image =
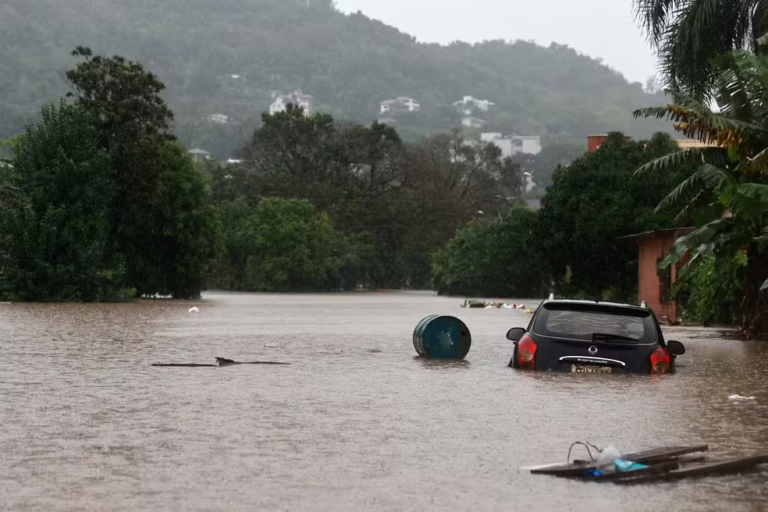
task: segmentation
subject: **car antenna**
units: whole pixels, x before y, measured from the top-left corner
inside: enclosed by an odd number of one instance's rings
[[[554,293],[550,293],[548,300],[550,301],[554,301],[555,299]]]

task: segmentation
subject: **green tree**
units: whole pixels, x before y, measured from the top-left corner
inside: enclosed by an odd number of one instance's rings
[[[340,238],[331,225],[327,215],[316,212],[309,201],[273,198],[264,198],[256,209],[251,219],[250,235],[253,239],[253,252],[247,261],[246,278],[248,289],[256,291],[313,291],[338,289],[338,275],[341,264],[339,257]]]
[[[522,198],[524,179],[521,167],[508,159],[503,159],[499,148],[493,144],[477,143],[468,143],[457,130],[451,133],[434,136],[409,146],[408,161],[407,191],[410,209],[409,220],[414,226],[407,245],[415,249],[410,256],[417,275],[430,275],[430,255],[454,237],[457,231],[473,219],[485,215],[497,215]]]
[[[717,69],[720,75],[716,83],[720,110],[717,114],[693,98],[673,93],[674,104],[664,108],[652,108],[639,111],[635,115],[666,118],[674,122],[677,129],[686,135],[712,144],[717,147],[690,149],[654,161],[639,169],[638,174],[663,171],[682,162],[697,162],[700,166],[697,172],[671,192],[659,206],[659,211],[671,208],[681,209],[678,218],[684,221],[694,222],[698,230],[678,240],[670,256],[663,263],[664,267],[677,263],[690,253],[694,262],[700,257],[712,254],[724,261],[733,261],[743,250],[747,257],[747,266],[743,283],[741,307],[743,337],[752,338],[768,333],[768,245],[768,56],[756,56],[744,51],[737,51],[721,58]]]
[[[652,45],[660,57],[663,80],[670,89],[677,90],[698,99],[712,98],[713,89],[719,74],[713,65],[714,59],[733,50],[740,49],[759,50],[758,38],[768,31],[768,3],[764,0],[634,0],[637,16]]]
[[[690,175],[694,168],[683,166],[636,176],[634,172],[640,165],[677,150],[677,146],[667,135],[657,134],[649,141],[630,141],[621,133],[612,133],[598,151],[586,154],[566,168],[562,167],[554,173],[554,181],[542,203],[539,219],[543,254],[558,288],[567,293],[584,294],[590,298],[600,298],[609,291],[623,300],[628,300],[636,286],[636,273],[634,265],[637,259],[637,248],[618,240],[623,236],[670,226],[674,215],[653,215],[654,208],[678,183]]]
[[[180,299],[198,298],[206,286],[205,278],[220,248],[221,240],[219,219],[211,200],[209,187],[206,179],[197,169],[194,162],[181,144],[168,142],[162,149],[162,169],[158,194],[149,208],[153,213],[153,224],[147,227],[152,239],[150,266],[151,272],[147,281],[139,284],[140,288],[150,294],[170,295]]]
[[[490,222],[483,220],[474,221],[462,230],[440,251],[436,253],[433,265],[434,286],[440,294],[503,297],[521,297],[542,295],[547,288],[537,242],[537,216],[535,212],[524,207],[516,207],[507,212],[499,221]]]
[[[523,175],[519,165],[502,157],[498,146],[466,142],[458,131],[428,138],[416,144],[404,144],[393,127],[378,123],[367,126],[337,122],[327,114],[305,116],[303,110],[290,107],[284,112],[263,118],[263,127],[256,131],[244,166],[211,167],[215,196],[221,207],[241,197],[252,205],[269,196],[308,200],[317,210],[328,214],[332,224],[348,242],[345,257],[343,287],[348,288],[356,284],[373,288],[429,288],[431,284],[430,255],[455,235],[456,231],[483,210],[495,214],[520,199],[523,187]]]
[[[217,204],[217,210],[222,226],[222,249],[213,267],[210,283],[212,287],[227,290],[245,291],[248,287],[246,279],[248,260],[253,253],[255,240],[252,234],[252,223],[251,218],[255,210],[243,196],[233,200]]]
[[[745,254],[739,253],[732,259],[719,258],[712,254],[701,257],[686,271],[679,274],[674,291],[676,299],[683,302],[683,316],[689,320],[706,324],[732,325],[740,321],[740,304],[743,298],[743,283],[745,278],[744,274],[747,266],[747,258]]]
[[[119,298],[122,286],[122,267],[108,253],[110,205],[115,192],[113,175],[110,171],[111,156],[99,144],[99,134],[82,108],[63,104],[43,107],[41,122],[32,126],[12,145],[15,156],[9,180],[14,192],[0,201],[0,233],[4,248],[0,265],[0,273],[6,293],[16,300],[55,301],[98,301]]]
[[[72,54],[84,60],[65,75],[72,88],[76,104],[90,115],[92,124],[97,128],[100,146],[111,155],[115,184],[110,218],[112,250],[125,260],[128,283],[143,292],[142,285],[148,282],[152,272],[153,248],[152,232],[146,228],[153,223],[153,210],[147,206],[155,203],[160,190],[163,167],[163,156],[171,136],[170,129],[173,115],[160,95],[165,86],[151,73],[145,70],[141,64],[117,56],[109,57],[95,56],[89,48],[78,47]]]
[[[336,123],[329,114],[306,116],[301,109],[290,106],[287,111],[271,116],[263,115],[263,127],[256,131],[253,142],[247,153],[249,174],[231,176],[241,183],[254,183],[249,195],[273,196],[308,200],[319,210],[328,214],[334,226],[346,237],[354,238],[357,250],[379,256],[361,261],[356,272],[361,283],[372,287],[401,287],[406,281],[398,254],[402,245],[404,219],[403,188],[406,178],[405,152],[397,131],[378,122],[368,126]]]

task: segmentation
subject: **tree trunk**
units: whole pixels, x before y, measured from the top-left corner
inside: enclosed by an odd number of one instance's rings
[[[751,340],[768,336],[768,291],[759,290],[768,278],[768,251],[760,252],[756,244],[752,243],[747,250],[748,263],[747,268],[747,276],[745,284],[744,297],[741,308],[743,316],[742,327],[739,333],[739,338]]]

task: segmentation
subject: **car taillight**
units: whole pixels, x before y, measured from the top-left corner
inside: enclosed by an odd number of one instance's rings
[[[517,357],[518,361],[518,367],[524,369],[535,369],[535,356],[537,349],[537,345],[534,339],[527,335],[524,335],[518,344],[518,353]]]
[[[664,374],[669,373],[671,361],[671,357],[669,352],[666,348],[660,347],[651,355],[651,373],[656,374]]]

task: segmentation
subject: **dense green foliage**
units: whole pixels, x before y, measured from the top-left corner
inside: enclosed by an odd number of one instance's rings
[[[483,220],[473,222],[463,229],[435,256],[433,268],[434,284],[439,293],[455,295],[503,297],[534,297],[543,295],[548,288],[538,249],[537,213],[524,207],[515,207],[500,217],[498,221],[490,222]]]
[[[76,99],[77,105],[89,114],[100,138],[99,143],[110,155],[115,188],[110,218],[112,251],[124,258],[127,280],[143,292],[153,270],[152,260],[154,251],[152,233],[148,226],[152,226],[154,210],[148,206],[154,203],[160,189],[164,148],[170,138],[169,130],[173,115],[159,95],[165,86],[138,63],[125,60],[120,56],[107,58],[94,56],[88,48],[77,48],[72,54],[83,59],[73,70],[67,72],[66,76],[74,91],[68,94]]]
[[[2,164],[0,186],[0,292],[16,300],[59,301],[94,301],[113,300],[138,295],[171,295],[182,299],[200,295],[209,262],[216,253],[219,227],[207,184],[183,146],[172,142],[169,127],[172,115],[158,94],[164,86],[138,64],[124,59],[93,56],[87,48],[78,48],[74,53],[84,61],[66,75],[73,87],[73,102],[43,107],[41,120],[11,142],[12,160]]]
[[[742,298],[744,276],[747,264],[746,255],[739,253],[736,257],[730,260],[709,255],[702,257],[680,276],[675,284],[675,293],[678,300],[682,299],[684,304],[683,315],[686,320],[708,324],[731,325],[740,322],[740,302]]]
[[[225,251],[217,262],[213,285],[229,289],[266,289],[248,278],[249,261],[258,252],[253,245],[253,223],[243,219],[252,217],[264,198],[305,199],[321,214],[325,214],[339,237],[334,257],[340,262],[333,286],[323,278],[315,283],[301,282],[302,288],[347,289],[356,287],[425,289],[431,286],[431,255],[481,211],[496,212],[522,197],[523,178],[520,167],[502,157],[498,147],[486,144],[468,144],[458,132],[431,137],[414,144],[402,142],[394,128],[378,123],[367,126],[337,122],[328,114],[303,115],[300,109],[291,109],[273,116],[264,116],[263,124],[244,153],[244,164],[223,166],[210,162],[205,166],[213,185],[213,196],[223,221]]]
[[[698,99],[712,99],[718,76],[717,59],[733,50],[748,49],[753,52],[761,51],[757,39],[768,31],[768,3],[764,0],[634,0],[639,21],[659,56],[663,83],[671,89],[685,93]]]
[[[256,207],[251,206],[243,196],[232,201],[224,202],[219,205],[223,227],[224,248],[216,263],[211,281],[214,286],[224,289],[242,291],[282,292],[307,291],[336,291],[345,287],[345,283],[341,278],[342,268],[347,247],[346,241],[333,228],[327,215],[319,212],[306,200],[271,198],[262,199]]]
[[[98,131],[90,124],[88,115],[80,107],[62,105],[44,107],[41,123],[29,127],[25,135],[17,140],[13,148],[16,157],[8,180],[15,190],[0,210],[0,230],[4,239],[1,269],[2,289],[16,300],[91,301],[117,298],[122,288],[123,268],[109,255],[109,211],[114,193],[110,171],[110,156],[98,143]]]
[[[406,140],[415,140],[418,136],[448,131],[461,121],[451,105],[467,94],[497,103],[485,118],[488,130],[568,137],[581,140],[588,134],[619,130],[644,138],[664,126],[648,120],[632,121],[630,112],[645,105],[663,103],[663,97],[646,94],[639,83],[629,84],[620,74],[568,47],[554,44],[546,48],[527,42],[494,41],[472,45],[457,43],[447,46],[417,43],[414,38],[360,14],[344,15],[333,8],[331,0],[174,0],[131,2],[120,0],[5,0],[0,3],[0,128],[0,139],[23,130],[26,118],[36,115],[41,105],[68,90],[59,73],[73,64],[68,50],[86,42],[100,55],[119,54],[142,63],[169,86],[163,96],[176,114],[176,134],[187,147],[201,147],[224,159],[248,139],[271,102],[271,91],[289,92],[298,89],[314,96],[316,108],[338,118],[367,124],[378,116],[380,101],[407,94],[423,104],[420,114],[397,116],[398,130]],[[207,117],[217,112],[231,117],[229,125],[210,124]]]
[[[206,280],[212,260],[217,256],[220,242],[220,227],[217,213],[211,201],[209,185],[196,167],[183,146],[177,143],[166,143],[162,149],[160,157],[161,174],[158,192],[150,204],[151,224],[145,227],[151,241],[151,250],[149,254],[149,272],[144,280],[132,285],[145,293],[183,298],[196,297],[206,286]]]
[[[555,172],[554,181],[542,203],[540,214],[539,233],[544,258],[558,289],[569,295],[583,294],[592,299],[600,298],[609,291],[617,299],[629,300],[637,286],[636,270],[637,250],[633,243],[620,241],[621,237],[669,226],[673,219],[672,215],[653,215],[654,208],[676,185],[691,174],[693,167],[679,166],[667,171],[651,172],[635,176],[635,171],[640,165],[678,150],[676,145],[666,134],[657,134],[649,141],[633,141],[618,133],[613,133],[596,152],[587,154]]]
[[[252,243],[252,252],[247,261],[245,278],[247,289],[259,291],[309,291],[335,289],[338,284],[338,274],[341,264],[337,254],[340,247],[340,241],[326,214],[317,214],[309,201],[272,198],[261,200],[250,220],[249,237]]]
[[[675,103],[665,108],[651,108],[636,113],[640,115],[670,119],[686,136],[699,138],[716,146],[683,151],[655,161],[639,169],[639,174],[663,171],[682,162],[696,162],[699,166],[698,171],[682,183],[659,205],[659,209],[675,208],[680,220],[695,223],[696,231],[678,240],[672,252],[662,264],[666,266],[678,263],[690,253],[694,263],[699,257],[712,254],[721,261],[733,261],[742,251],[746,251],[747,263],[741,291],[742,336],[750,338],[768,333],[768,198],[768,55],[755,56],[743,50],[719,57],[716,69],[720,74],[715,84],[720,109],[717,113],[693,98],[673,93]]]

